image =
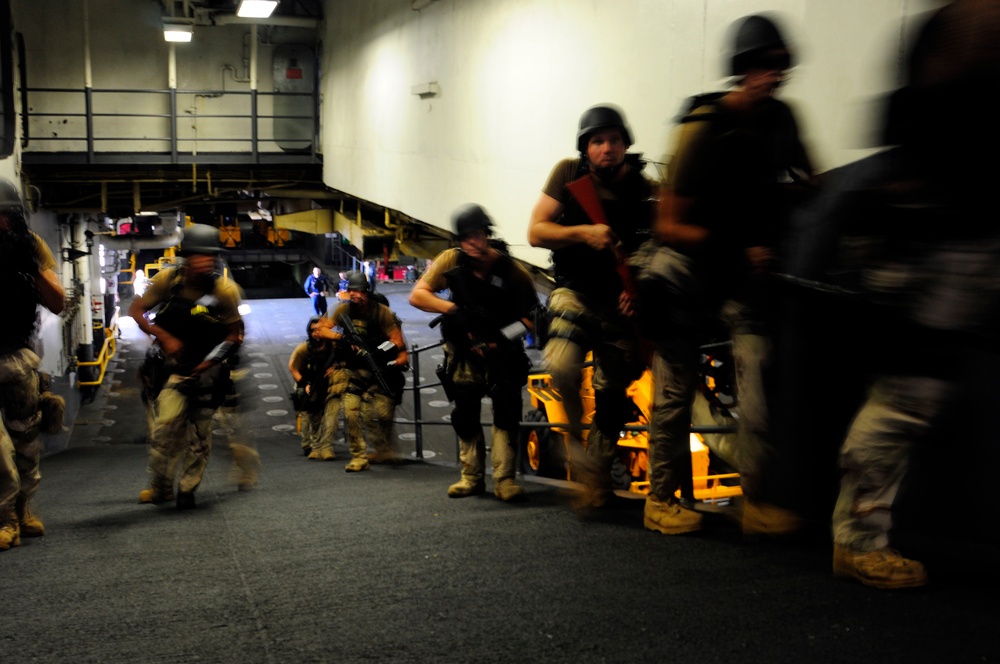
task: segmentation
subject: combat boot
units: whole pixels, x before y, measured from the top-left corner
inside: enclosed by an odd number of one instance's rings
[[[44,527],[43,523],[37,516],[33,514],[27,503],[27,499],[24,495],[19,495],[16,502],[16,512],[19,524],[20,535],[24,537],[39,537],[44,535]]]
[[[834,544],[833,571],[835,577],[854,579],[865,585],[880,589],[898,589],[919,587],[927,584],[928,580],[926,569],[922,563],[904,557],[893,549],[885,548],[867,552],[854,551],[844,546]]]
[[[178,491],[176,499],[176,509],[181,510],[188,510],[196,508],[196,504],[194,492]]]
[[[793,534],[800,530],[802,526],[802,519],[792,511],[767,503],[745,500],[741,520],[741,528],[744,535],[748,537],[781,537]]]
[[[20,532],[17,517],[14,509],[8,507],[0,509],[0,551],[5,551],[20,544]]]
[[[647,497],[644,509],[644,524],[647,529],[670,535],[675,535],[697,531],[701,529],[702,515],[682,506],[676,500],[660,501],[648,496]]]
[[[138,502],[142,504],[158,504],[174,500],[174,494],[173,487],[169,484],[160,481],[154,480],[149,488],[143,490],[139,492]]]
[[[345,467],[345,472],[359,472],[368,470],[369,466],[369,463],[367,459],[363,457],[354,457],[349,461]]]
[[[321,454],[320,450],[312,449],[306,457],[310,460],[321,460]]]
[[[448,487],[448,497],[457,498],[485,494],[485,485],[483,480],[475,480],[463,477],[460,481]]]
[[[494,495],[505,502],[516,502],[524,499],[524,492],[522,487],[516,483],[514,479],[510,478],[506,478],[494,482]]]
[[[331,461],[336,459],[335,453],[331,448],[327,448],[322,450],[320,454],[320,459],[323,461]]]

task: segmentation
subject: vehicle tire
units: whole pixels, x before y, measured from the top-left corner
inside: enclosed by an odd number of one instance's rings
[[[549,427],[526,427],[521,429],[518,458],[518,465],[523,475],[534,475],[550,477],[557,476],[554,460],[557,456],[557,452],[552,446],[560,443],[558,438]],[[524,421],[529,422],[548,423],[548,418],[545,412],[539,409],[532,409],[525,414]]]

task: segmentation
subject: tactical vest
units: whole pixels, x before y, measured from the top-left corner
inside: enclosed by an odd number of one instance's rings
[[[578,243],[552,251],[552,259],[557,285],[580,292],[596,300],[615,306],[623,289],[613,252],[595,250],[584,244]],[[630,169],[621,180],[605,186],[615,194],[616,200],[602,199],[601,203],[609,224],[622,243],[625,253],[631,254],[649,237],[652,220],[651,188],[648,182],[641,174],[642,164],[635,155],[626,155]],[[565,202],[562,215],[557,223],[563,226],[575,226],[595,223],[571,195]],[[587,174],[585,164],[581,160],[581,166],[574,179]]]
[[[349,307],[349,316],[358,334],[364,341],[376,362],[382,367],[396,358],[398,351],[394,346],[390,353],[383,352],[379,348],[388,338],[379,325],[378,313],[380,309],[388,307],[375,300],[373,293],[370,298],[368,315],[364,315],[359,308],[352,303]],[[345,359],[348,367],[354,369],[369,369],[367,362],[353,353],[345,353]],[[399,319],[389,312],[395,318],[397,326],[401,326]]]
[[[515,298],[518,291],[510,289],[509,285],[514,278],[516,271],[515,262],[503,252],[484,279],[477,277],[468,255],[459,250],[457,265],[443,275],[451,294],[451,300],[461,307],[480,311],[483,315],[482,330],[472,330],[479,338],[487,339],[498,334],[499,329],[521,318],[521,303]]]
[[[220,318],[220,302],[217,296],[217,280],[210,291],[195,301],[183,297],[184,273],[182,268],[173,268],[174,272],[171,278],[171,296],[156,310],[155,323],[180,340],[183,345],[183,352],[178,361],[178,372],[191,369],[202,361],[208,353],[228,337],[229,325]]]
[[[5,321],[0,327],[0,354],[4,354],[30,346],[37,322],[37,305],[39,301],[39,294],[32,269],[37,274],[37,267],[34,263],[35,249],[33,235],[10,232],[1,232],[0,237],[0,282],[4,289],[4,299]]]

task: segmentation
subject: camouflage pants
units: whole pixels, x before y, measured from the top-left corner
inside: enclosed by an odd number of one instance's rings
[[[393,397],[384,393],[371,372],[361,369],[341,369],[335,372],[335,377],[331,384],[339,384],[339,376],[347,375],[350,385],[342,395],[341,402],[346,422],[348,445],[352,458],[367,458],[368,442],[379,453],[394,453],[396,447],[392,437],[394,416],[396,405]]]
[[[691,474],[690,431],[693,403],[698,386],[702,336],[698,330],[675,329],[657,341],[652,365],[654,393],[649,432],[649,467],[650,495],[659,500],[669,500]],[[772,355],[770,339],[757,333],[743,318],[743,308],[738,303],[730,301],[724,305],[721,316],[730,328],[737,385],[739,428],[735,441],[721,456],[738,468],[745,495],[754,500],[768,500],[764,495],[766,481],[778,468],[777,453],[770,441],[768,405],[765,396],[763,372]]]
[[[323,410],[316,414],[317,423],[314,427],[312,449],[321,451],[326,450],[332,450],[338,429],[342,403],[342,396],[328,394]]]
[[[858,412],[841,449],[839,464],[842,471],[841,489],[833,517],[833,535],[836,543],[858,551],[868,551],[887,547],[889,543],[888,533],[892,525],[892,507],[908,465],[909,453],[913,443],[925,439],[934,429],[943,411],[955,395],[956,387],[953,383],[935,378],[915,376],[883,376],[876,380],[866,401]]]
[[[301,444],[304,449],[316,450],[320,450],[320,441],[324,432],[324,412],[319,412],[300,411]]]
[[[610,468],[616,451],[620,431],[627,417],[626,388],[643,373],[644,366],[637,338],[627,320],[614,309],[602,310],[574,291],[558,287],[550,296],[549,309],[552,320],[543,358],[555,386],[562,397],[573,445],[578,448],[583,430],[582,374],[587,352],[592,350],[594,363],[593,385],[595,401],[594,417],[587,437],[587,468],[581,468],[588,477],[581,477],[585,482],[611,486]]]
[[[215,409],[204,400],[217,374],[215,369],[202,374],[196,381],[186,380],[183,376],[171,375],[157,398],[148,463],[152,484],[173,485],[177,465],[181,465],[178,487],[181,492],[191,492],[197,489],[202,479],[211,451],[211,435],[212,421]]]
[[[2,412],[0,423],[0,512],[13,508],[19,493],[29,500],[37,490],[41,477],[39,463],[42,443],[38,440],[38,427],[42,417],[39,408],[38,376],[36,372],[41,360],[29,349],[22,349],[0,356],[0,408]]]

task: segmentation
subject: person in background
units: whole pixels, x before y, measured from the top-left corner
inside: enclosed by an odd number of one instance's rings
[[[327,313],[327,302],[326,298],[329,287],[329,283],[325,275],[323,275],[320,267],[317,266],[313,268],[312,273],[305,281],[304,288],[306,294],[310,296],[316,315],[323,316]]]

